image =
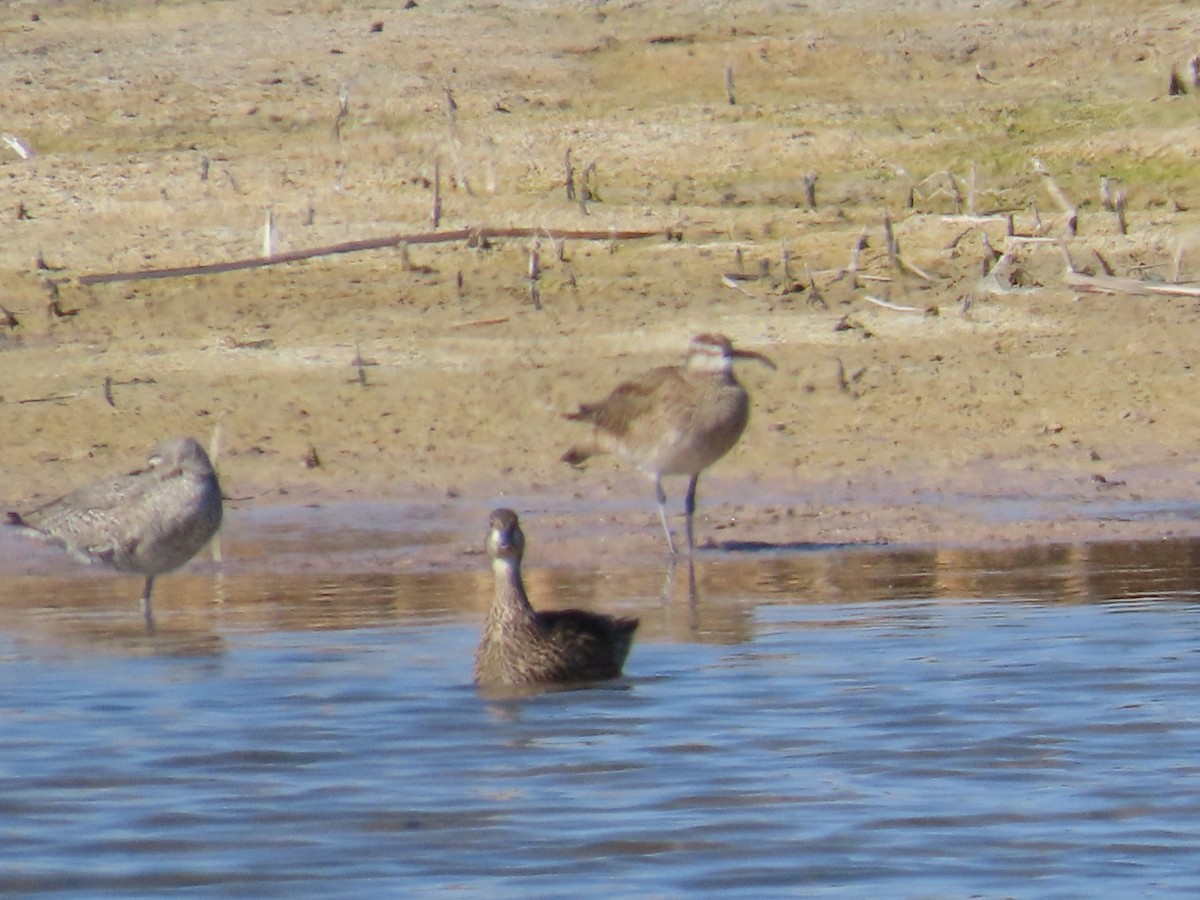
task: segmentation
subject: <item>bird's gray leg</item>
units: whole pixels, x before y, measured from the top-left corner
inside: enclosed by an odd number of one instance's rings
[[[689,555],[693,552],[694,546],[693,518],[696,505],[696,494],[698,479],[698,473],[691,475],[685,501],[686,527],[687,547]]]
[[[662,486],[660,476],[655,476],[654,483],[660,518],[666,537],[670,554],[674,557],[677,553],[667,520],[666,505],[666,496]]]
[[[152,591],[154,580],[154,576],[148,576],[146,580],[144,591],[141,600],[141,606],[148,632],[154,631],[154,624],[152,604]]]

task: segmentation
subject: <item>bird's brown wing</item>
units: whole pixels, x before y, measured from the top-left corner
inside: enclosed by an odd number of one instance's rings
[[[546,644],[555,648],[563,660],[564,675],[569,672],[571,678],[581,680],[610,678],[619,675],[640,620],[636,618],[619,618],[581,610],[565,609],[538,612],[537,617],[547,639]]]
[[[576,413],[567,415],[569,419],[592,422],[599,429],[620,438],[626,438],[634,424],[644,420],[662,405],[661,395],[686,388],[687,382],[683,379],[679,367],[662,367],[652,370],[639,379],[620,384],[603,400],[596,403],[581,405]]]

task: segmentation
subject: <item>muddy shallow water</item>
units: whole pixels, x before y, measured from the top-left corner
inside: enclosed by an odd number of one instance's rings
[[[603,687],[506,700],[481,697],[470,684],[470,661],[488,595],[482,556],[447,532],[443,518],[388,518],[380,508],[359,513],[361,528],[313,533],[296,510],[225,538],[221,565],[204,559],[160,582],[157,633],[145,634],[136,608],[137,580],[97,574],[38,548],[21,557],[3,540],[5,629],[0,636],[0,823],[0,892],[143,897],[179,887],[213,895],[552,897],[594,891],[613,896],[773,895],[940,896],[1024,894],[1078,896],[1117,892],[1193,895],[1200,886],[1195,750],[1200,740],[1200,701],[1194,688],[1200,618],[1200,540],[1186,539],[961,549],[877,546],[707,550],[699,554],[691,591],[686,567],[530,566],[528,584],[537,604],[590,606],[639,615],[643,622],[624,678]],[[451,547],[452,564],[384,568],[385,550],[406,544]]]

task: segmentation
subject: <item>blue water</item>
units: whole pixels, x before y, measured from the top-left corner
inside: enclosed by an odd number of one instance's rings
[[[224,579],[220,603],[173,613],[166,598],[212,589],[212,573],[182,573],[161,580],[158,634],[144,634],[126,580],[71,573],[50,593],[42,581],[24,584],[25,607],[0,638],[0,892],[14,895],[404,897],[723,896],[967,897],[1194,896],[1200,891],[1200,599],[1193,542],[955,553],[873,551],[702,555],[694,600],[677,586],[666,600],[652,589],[662,573],[633,573],[624,585],[644,588],[616,605],[644,619],[624,679],[600,688],[490,701],[468,682],[483,606],[463,605],[464,575],[293,577],[271,587],[249,575]],[[595,572],[535,572],[559,597],[612,596],[614,584]]]

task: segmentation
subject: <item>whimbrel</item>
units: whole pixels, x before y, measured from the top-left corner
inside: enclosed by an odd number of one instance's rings
[[[685,501],[687,552],[694,550],[693,522],[698,475],[728,452],[736,443],[747,425],[750,397],[731,371],[734,359],[755,359],[775,370],[774,362],[758,352],[735,349],[728,338],[719,334],[701,334],[692,338],[684,365],[656,368],[640,378],[618,385],[603,401],[583,405],[567,419],[588,422],[594,426],[590,442],[572,447],[561,459],[575,466],[597,453],[612,452],[631,461],[653,478],[660,517],[671,555],[677,553],[667,519],[662,477],[669,475],[690,475]]]
[[[218,530],[222,519],[222,496],[218,478],[204,449],[193,438],[179,437],[160,442],[148,456],[148,468],[109,480],[93,483],[24,514],[9,512],[8,524],[19,527],[25,534],[61,546],[83,561],[106,565],[117,571],[142,574],[147,577],[141,602],[148,629],[153,627],[151,596],[155,577],[180,567],[194,556]]]
[[[631,646],[638,618],[618,618],[576,609],[535,611],[527,598],[520,571],[525,541],[516,513],[506,508],[492,511],[486,545],[494,575],[494,595],[484,632],[476,653],[474,675],[476,683],[487,686],[512,686],[596,681],[618,677]]]

